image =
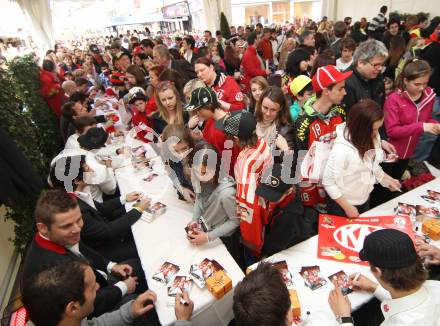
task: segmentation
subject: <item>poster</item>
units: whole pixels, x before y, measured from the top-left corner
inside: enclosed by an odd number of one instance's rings
[[[360,261],[358,255],[363,246],[364,239],[369,234],[378,230],[388,228],[397,229],[406,233],[415,241],[414,235],[409,217],[397,216],[364,217],[353,219],[325,214],[320,214],[319,221],[318,248],[318,257],[335,261],[365,265],[369,263]]]

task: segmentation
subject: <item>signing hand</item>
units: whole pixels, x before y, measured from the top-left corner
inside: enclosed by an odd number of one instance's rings
[[[112,274],[120,276],[123,278],[125,278],[131,275],[132,273],[132,268],[130,265],[126,264],[117,264],[113,266],[111,270]]]
[[[125,198],[126,200],[126,202],[132,202],[141,198],[142,197],[142,193],[141,192],[133,191],[135,192],[128,193]]]
[[[426,258],[425,263],[425,265],[440,265],[440,249],[432,245],[430,245],[420,241],[416,241],[416,250],[420,257],[425,258]]]
[[[355,280],[356,274],[353,274],[349,276],[349,283],[354,291],[365,291],[370,293],[374,293],[378,285],[377,283],[364,276],[361,274],[357,280]]]
[[[189,297],[187,292],[183,290],[183,295],[179,293],[178,292],[175,298],[175,311],[176,319],[179,320],[184,320],[189,321],[191,317],[194,308],[194,304],[192,300]],[[183,298],[187,304],[187,305],[180,303],[180,300]]]
[[[188,238],[190,242],[191,243],[198,246],[198,245],[202,245],[208,242],[208,234],[202,231],[194,230],[190,236],[188,234]]]
[[[131,307],[133,315],[137,317],[143,315],[149,311],[154,308],[154,304],[155,304],[157,300],[157,296],[156,295],[153,291],[149,290],[147,290],[147,291],[139,295],[132,303]]]

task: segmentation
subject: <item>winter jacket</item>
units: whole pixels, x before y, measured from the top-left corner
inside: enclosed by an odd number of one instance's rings
[[[193,220],[196,221],[202,216],[208,229],[208,236],[211,241],[219,237],[231,235],[239,225],[240,221],[237,217],[235,196],[236,192],[236,186],[232,177],[228,177],[222,180],[205,201],[199,192],[196,196],[196,198],[193,210]]]
[[[414,151],[420,137],[424,133],[424,128],[423,124],[428,122],[439,123],[431,117],[436,94],[430,87],[427,87],[423,93],[421,101],[417,104],[410,98],[409,94],[405,91],[396,90],[388,96],[384,106],[385,116],[385,127],[389,138],[388,141],[396,147],[397,153],[401,159],[406,159],[411,157]]]
[[[343,108],[339,106],[332,106],[326,116],[318,112],[312,107],[316,100],[316,96],[313,96],[304,103],[303,107],[304,111],[303,114],[299,116],[295,123],[296,135],[296,146],[297,150],[308,150],[316,140],[326,143],[331,143],[336,137],[336,126],[344,122],[345,116],[345,112]]]
[[[266,70],[262,69],[262,65],[260,59],[258,58],[256,48],[253,46],[248,46],[248,47],[244,54],[241,62],[244,76],[242,82],[245,87],[245,91],[250,89],[249,83],[252,78],[258,76],[266,76]]]
[[[215,92],[217,96],[218,100],[221,100],[230,104],[229,111],[240,111],[244,109],[246,105],[244,101],[244,96],[241,91],[240,87],[233,77],[226,75],[222,73],[218,73],[216,79],[212,88]]]
[[[369,155],[365,155],[362,161],[358,151],[351,142],[346,139],[348,137],[345,122],[336,127],[337,137],[332,148],[325,168],[322,182],[328,195],[334,200],[343,196],[351,205],[361,205],[367,202],[376,180],[381,181],[383,177],[384,173],[379,163],[383,161],[383,152],[381,148],[381,142],[379,133],[374,142],[374,158]]]

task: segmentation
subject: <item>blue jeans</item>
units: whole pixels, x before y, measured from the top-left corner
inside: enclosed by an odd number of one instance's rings
[[[437,138],[437,135],[425,132],[421,136],[414,152],[412,158],[413,159],[420,162],[425,161],[429,157],[432,148]],[[436,96],[434,105],[433,110],[433,118],[440,121],[440,116],[436,114],[440,112],[440,96]]]

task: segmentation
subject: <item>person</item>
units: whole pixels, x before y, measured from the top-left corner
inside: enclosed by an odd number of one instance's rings
[[[289,85],[292,80],[296,77],[300,75],[309,75],[308,71],[310,63],[310,53],[303,48],[299,48],[290,53],[287,59],[285,72],[287,76],[288,81],[285,82],[286,85]]]
[[[115,309],[125,295],[134,293],[135,291],[142,292],[147,289],[140,262],[132,260],[119,264],[112,262],[87,246],[80,239],[80,235],[83,224],[81,212],[76,199],[64,191],[58,190],[47,190],[40,195],[35,210],[37,232],[28,249],[23,263],[22,282],[37,274],[48,266],[69,261],[82,256],[89,261],[93,269],[100,287],[98,291],[92,316],[97,316]],[[108,278],[109,274],[126,279],[113,284]]]
[[[62,78],[64,74],[68,72],[72,72],[77,69],[80,68],[80,65],[74,63],[71,55],[69,54],[65,54],[63,59],[63,63],[60,67],[60,73],[62,73]]]
[[[295,39],[293,37],[289,37],[282,43],[279,56],[279,62],[278,69],[280,70],[284,70],[286,69],[286,65],[287,59],[290,53],[295,49],[296,43]]]
[[[211,61],[214,65],[217,71],[224,73],[226,72],[226,67],[223,60],[224,54],[223,48],[221,47],[217,41],[214,41],[209,43],[208,48],[208,54],[207,58],[211,60]]]
[[[164,130],[161,136],[160,151],[162,158],[165,162],[166,167],[169,167],[168,173],[178,193],[179,198],[193,204],[196,196],[193,190],[189,169],[189,158],[188,154],[194,149],[194,142],[188,128],[178,124],[169,124]]]
[[[123,304],[119,309],[88,320],[86,318],[90,316],[93,310],[99,285],[96,280],[92,267],[84,260],[78,259],[49,267],[26,281],[22,294],[23,303],[30,320],[29,325],[34,326],[64,325],[66,324],[79,326],[80,325],[98,326],[103,325],[130,325],[137,317],[145,315],[154,308],[157,300],[156,294],[150,290],[144,292],[135,299]],[[176,297],[175,313],[178,321],[175,326],[189,325],[184,321],[189,319],[193,309],[193,303],[186,294],[184,299],[189,304],[185,306],[180,303],[180,295]]]
[[[196,194],[193,210],[192,221],[196,222],[202,219],[207,231],[195,230],[193,234],[187,236],[190,243],[194,245],[203,245],[218,238],[228,237],[232,235],[239,225],[239,220],[236,213],[235,195],[236,189],[234,179],[222,170],[222,158],[213,145],[206,143],[199,143],[194,150],[194,154],[191,161],[191,165],[193,184]]]
[[[384,119],[384,113],[377,103],[371,100],[362,100],[354,105],[350,111],[346,122],[336,127],[337,136],[328,158],[325,168],[322,183],[331,200],[327,201],[327,212],[333,215],[346,216],[353,219],[369,209],[369,196],[376,180],[385,186],[395,191],[400,189],[400,183],[383,172],[379,164],[384,158],[381,148],[379,131]]]
[[[129,90],[134,87],[140,87],[144,89],[146,88],[145,74],[143,72],[139,66],[135,64],[133,64],[128,66],[125,72],[126,87]]]
[[[136,134],[136,138],[144,142],[150,142],[155,138],[151,134],[150,129],[152,124],[147,112],[146,113],[147,103],[147,99],[141,87],[138,92],[129,94],[128,100],[130,105],[132,105],[132,123],[135,128]]]
[[[382,229],[369,234],[364,241],[363,247],[359,253],[359,258],[363,261],[367,261],[374,276],[379,283],[373,281],[362,275],[357,279],[354,274],[349,277],[349,283],[354,291],[365,291],[372,294],[381,301],[381,309],[385,320],[380,325],[384,326],[405,325],[438,325],[438,314],[440,310],[440,281],[427,281],[428,273],[424,268],[421,260],[418,256],[412,240],[407,234],[395,229]],[[340,288],[336,284],[334,289],[329,293],[329,304],[341,325],[353,326],[353,320],[351,316],[351,304],[347,296],[343,296]]]
[[[350,37],[346,37],[346,38],[341,39],[340,44],[340,56],[336,61],[336,65],[339,70],[344,71],[348,69],[352,64],[353,60],[353,54],[356,48],[356,44],[354,40]]]
[[[66,141],[64,149],[79,149],[80,147],[79,143],[78,142],[78,137],[82,135],[87,132],[90,128],[92,128],[96,127],[96,119],[90,116],[81,116],[74,120],[73,124],[74,124],[76,132],[70,136]]]
[[[308,227],[303,217],[304,209],[299,196],[297,196],[295,184],[290,179],[291,169],[285,169],[283,164],[276,163],[271,169],[270,173],[267,178],[260,183],[256,190],[256,194],[266,201],[266,206],[268,209],[268,222],[265,228],[265,234],[261,257],[269,257],[302,241],[308,238]],[[296,162],[292,162],[292,166],[296,166]]]
[[[342,45],[342,39],[346,38],[347,30],[347,25],[342,21],[337,21],[334,25],[334,29],[335,39],[330,45],[330,47],[334,54],[336,59],[339,59],[341,55]]]
[[[114,57],[114,65],[119,72],[124,73],[125,73],[128,67],[131,63],[131,58],[129,53],[128,52],[120,51],[116,53],[116,54]]]
[[[155,102],[159,110],[155,112],[150,116],[153,130],[159,135],[162,134],[165,127],[169,124],[180,124],[182,125],[188,122],[188,114],[183,111],[182,103],[180,99],[180,95],[173,83],[168,81],[163,81],[158,84],[155,91]]]
[[[402,34],[400,30],[400,20],[396,17],[392,17],[389,22],[388,24],[388,28],[385,32],[383,36],[382,41],[388,50],[390,49],[390,42],[392,38],[399,35],[402,36]]]
[[[290,85],[290,90],[295,99],[294,103],[290,107],[290,115],[293,122],[295,122],[299,115],[303,115],[303,105],[310,97],[314,95],[312,84],[312,79],[304,75],[300,75],[293,80]]]
[[[213,64],[207,58],[200,58],[196,60],[195,68],[198,78],[207,86],[212,88],[215,92],[217,96],[218,102],[221,108],[226,111],[236,111],[245,109],[244,96],[240,89],[240,87],[234,79],[233,77],[225,75],[226,74],[216,72]]]
[[[77,155],[72,153],[58,158],[51,166],[49,177],[50,182],[53,188],[67,191],[72,190],[76,196],[83,220],[83,227],[81,231],[81,236],[83,243],[109,259],[116,261],[121,261],[134,258],[139,259],[131,231],[131,226],[141,217],[141,213],[149,207],[150,201],[148,198],[141,198],[141,192],[133,192],[126,195],[111,199],[106,200],[101,203],[94,200],[87,185],[87,174],[94,173],[94,170],[87,164],[85,155]],[[127,213],[124,206],[128,202],[133,202],[139,200]],[[75,178],[66,186],[66,179],[59,176],[71,175]],[[78,163],[77,171],[72,170],[76,163]]]
[[[263,138],[271,150],[277,149],[285,153],[294,150],[295,142],[295,136],[290,117],[290,113],[285,95],[279,87],[275,86],[269,86],[261,95],[257,103],[255,111],[255,115],[257,123],[256,128],[256,133],[259,138]]]
[[[247,42],[248,46],[244,53],[241,61],[241,65],[243,70],[243,76],[242,83],[244,87],[244,91],[245,93],[249,91],[250,87],[249,83],[251,79],[257,76],[265,76],[270,74],[271,72],[269,69],[263,68],[262,63],[258,57],[256,48],[254,46],[256,39],[255,34],[252,34],[248,37]]]
[[[148,86],[146,91],[146,95],[149,99],[146,105],[146,112],[147,116],[150,116],[153,112],[157,111],[157,105],[155,101],[155,94],[156,88],[159,83],[159,77],[164,70],[165,69],[161,66],[157,65],[153,65],[149,70],[150,82],[149,86]]]
[[[50,60],[43,60],[42,67],[39,72],[39,79],[40,83],[39,90],[44,100],[51,109],[57,119],[60,119],[61,113],[61,107],[64,100],[64,92],[60,84],[60,79],[58,75],[55,70],[55,63]]]
[[[262,93],[269,87],[269,85],[267,81],[264,77],[260,76],[255,76],[257,77],[252,78],[250,82],[250,89],[251,93],[249,99],[249,103],[247,108],[247,112],[248,111],[254,114],[256,105],[260,98]]]
[[[361,23],[357,21],[357,22],[354,23],[352,32],[350,33],[350,37],[355,41],[356,45],[358,45],[362,42],[366,41],[368,38],[368,36],[362,31],[361,27]]]
[[[240,150],[237,146],[233,146],[232,142],[227,140],[226,134],[215,127],[215,122],[224,119],[227,114],[224,110],[221,109],[218,103],[216,95],[212,89],[208,87],[203,87],[195,89],[192,93],[190,101],[185,108],[187,112],[195,112],[196,114],[189,121],[188,126],[191,130],[192,137],[197,140],[202,140],[200,136],[196,134],[199,128],[200,122],[204,122],[202,132],[203,140],[214,146],[217,151],[221,155],[228,155],[225,151],[231,151],[230,162],[224,162],[221,164],[227,164],[222,166],[233,178],[234,174],[234,167],[238,154]]]
[[[182,42],[183,48],[183,56],[185,60],[189,62],[193,67],[196,61],[198,57],[194,51],[195,45],[195,41],[193,37],[188,36],[183,39],[183,44]]]
[[[161,66],[165,69],[173,69],[177,71],[181,76],[184,80],[186,82],[197,77],[195,72],[193,68],[189,62],[184,59],[176,60],[171,58],[170,53],[168,49],[165,45],[159,44],[154,47],[153,52],[153,60],[156,64]]]
[[[384,5],[380,8],[380,12],[369,22],[367,30],[368,31],[368,35],[377,40],[381,40],[381,38],[385,30],[387,20],[385,16],[387,12],[388,8],[388,7]]]
[[[236,196],[237,211],[240,217],[240,227],[242,242],[247,249],[247,266],[254,262],[255,258],[260,255],[263,242],[262,233],[266,216],[266,212],[260,201],[259,196],[255,195],[255,190],[261,180],[263,170],[272,163],[271,153],[268,145],[263,138],[259,138],[256,134],[256,121],[254,117],[250,112],[244,111],[239,111],[228,114],[224,119],[216,121],[215,127],[224,131],[228,137],[233,140],[236,145],[242,148],[239,154],[234,168],[237,187]]]
[[[398,82],[398,89],[388,96],[384,106],[385,115],[385,126],[387,134],[389,138],[389,142],[395,146],[399,158],[397,162],[393,163],[389,163],[383,168],[391,175],[397,179],[401,178],[408,165],[409,160],[412,156],[419,139],[423,132],[428,132],[435,135],[440,134],[440,123],[432,117],[432,112],[436,95],[431,87],[427,87],[431,72],[428,62],[421,60],[412,60],[407,63],[399,77]]]
[[[274,56],[273,53],[272,45],[270,39],[271,35],[270,30],[269,28],[264,28],[263,30],[263,34],[261,40],[258,42],[257,51],[260,55],[263,61],[266,62],[266,61],[270,64],[272,64]]]
[[[313,31],[309,30],[305,30],[300,34],[298,39],[300,44],[299,47],[315,47],[315,36]]]
[[[240,76],[240,63],[241,61],[236,50],[234,46],[233,46],[229,44],[225,46],[224,57],[224,62],[226,69],[227,76],[228,75],[233,77],[236,79],[237,75]]]
[[[251,272],[241,281],[235,286],[233,301],[233,309],[236,325],[245,326],[262,325],[281,326],[292,325],[294,321],[289,293],[285,284],[279,271],[269,263],[261,262],[255,270]]]
[[[398,72],[396,69],[404,54],[406,50],[406,44],[404,39],[401,35],[397,35],[390,39],[389,50],[389,56],[386,62],[386,68],[383,74],[386,77],[388,77],[394,80],[397,79]]]

